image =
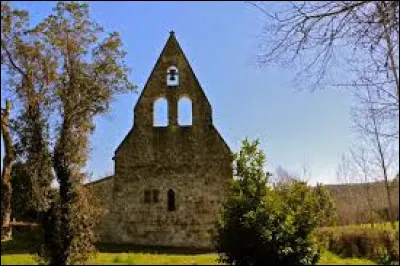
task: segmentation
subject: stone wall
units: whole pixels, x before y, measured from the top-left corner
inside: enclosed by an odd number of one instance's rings
[[[112,242],[134,243],[146,245],[169,246],[200,248],[212,248],[211,234],[224,199],[227,183],[232,178],[231,159],[229,150],[221,140],[219,134],[213,127],[209,127],[201,132],[189,127],[185,128],[154,128],[151,134],[140,136],[140,132],[134,131],[120,148],[115,158],[116,166],[116,171],[114,187],[114,204],[120,207],[111,214],[119,222],[113,233]],[[159,199],[157,203],[145,203],[145,190],[155,190],[159,190]],[[167,196],[169,188],[173,190],[176,196],[176,211],[168,211],[168,201]],[[143,138],[151,139],[146,146],[147,152],[138,151]],[[139,154],[143,156],[135,156]]]
[[[136,171],[135,180],[130,187],[120,187],[119,196],[115,202],[120,202],[129,195],[129,199],[123,207],[119,211],[114,213],[115,217],[118,217],[121,222],[116,229],[113,238],[113,242],[135,243],[138,244],[164,246],[195,247],[211,247],[210,238],[219,209],[221,200],[220,193],[224,189],[219,182],[213,182],[205,183],[206,178],[201,178],[195,174],[173,171],[174,173],[169,169],[160,170],[158,175],[149,176],[150,170],[144,168]],[[155,189],[159,191],[159,201],[156,203],[144,203],[144,191],[148,189]],[[168,211],[167,194],[171,188],[175,193],[176,211]],[[206,179],[211,179],[209,175]]]
[[[112,194],[113,190],[113,176],[110,176],[88,184],[86,186],[91,192],[94,196],[99,202],[103,212],[103,216],[101,217],[100,222],[96,230],[100,237],[101,241],[103,241],[108,238],[109,234],[112,230],[113,222],[110,218],[110,208],[114,207],[112,203],[113,202],[113,198]]]

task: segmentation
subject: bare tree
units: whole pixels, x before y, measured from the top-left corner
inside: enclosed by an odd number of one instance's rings
[[[374,217],[374,213],[376,213],[376,209],[374,207],[372,198],[371,185],[371,173],[367,156],[366,151],[364,147],[360,146],[358,150],[352,149],[350,149],[351,159],[352,157],[352,162],[354,162],[356,170],[356,173],[362,176],[363,181],[363,185],[368,208],[369,216],[369,222],[373,227],[375,222]]]
[[[391,208],[392,219],[398,215],[396,211],[398,199],[398,194],[392,189],[399,189],[395,182],[391,181],[386,182],[383,176],[382,165],[379,159],[379,153],[376,149],[377,145],[373,144],[374,138],[368,139],[364,133],[362,133],[357,143],[353,144],[349,152],[343,155],[337,170],[337,176],[338,180],[341,184],[330,186],[334,191],[337,201],[339,213],[339,219],[341,224],[362,223],[371,223],[372,225],[377,222],[390,221],[389,212]],[[392,146],[388,146],[387,139],[381,138],[384,154],[387,175],[389,179],[398,170],[398,164],[391,155],[395,153]],[[390,190],[388,195],[388,186]],[[389,205],[392,205],[390,209]]]
[[[275,173],[271,176],[271,180],[273,183],[273,185],[277,185],[281,183],[284,183],[289,182],[295,180],[299,180],[300,178],[296,173],[290,172],[286,169],[281,166],[278,166],[275,171]]]
[[[364,148],[369,147],[369,154],[363,154],[361,162],[356,160],[359,166],[363,169],[369,168],[369,174],[374,175],[376,179],[383,180],[385,185],[387,204],[388,204],[387,219],[392,222],[394,227],[395,217],[393,210],[393,206],[391,192],[391,179],[393,179],[398,171],[399,162],[398,161],[398,141],[395,139],[383,138],[381,132],[384,131],[386,126],[382,117],[379,109],[375,108],[376,103],[374,103],[372,93],[374,93],[367,88],[367,104],[363,104],[353,112],[354,116],[354,123],[357,127],[361,139],[365,140]]]
[[[376,68],[379,75],[383,73],[388,76],[385,81],[393,83],[393,94],[398,96],[399,92],[398,69],[398,38],[399,26],[398,21],[399,3],[395,1],[317,1],[291,2],[281,3],[282,7],[275,12],[269,12],[268,10],[278,4],[249,2],[260,10],[266,15],[267,21],[265,32],[266,41],[263,45],[263,53],[258,57],[261,63],[273,62],[277,60],[283,63],[291,63],[303,59],[304,55],[314,55],[308,59],[303,70],[308,71],[316,70],[317,75],[313,75],[317,84],[325,78],[335,60],[334,56],[345,47],[347,51],[354,50],[348,55],[341,55],[342,57],[346,56],[348,60],[353,60],[356,56],[365,53],[374,64],[380,64],[381,69]],[[361,64],[358,69],[364,68],[366,64]],[[378,59],[383,59],[380,63]]]
[[[273,185],[277,185],[280,183],[284,183],[292,181],[302,181],[307,183],[310,181],[311,177],[311,169],[309,164],[308,159],[304,160],[304,161],[302,165],[301,174],[296,171],[292,171],[284,168],[285,167],[279,166],[275,169],[275,173],[272,175],[270,179]]]
[[[355,193],[354,189],[356,181],[361,181],[356,178],[357,174],[354,168],[353,162],[349,156],[344,153],[342,156],[336,172],[337,180],[341,184],[331,188],[334,193],[337,202],[339,223],[342,224],[347,224],[356,223],[360,220],[359,213],[363,212],[363,207],[361,203],[363,202],[362,195],[359,193]],[[349,204],[350,201],[353,204]]]
[[[352,181],[353,177],[353,171],[352,167],[351,162],[348,157],[344,153],[341,158],[341,160],[337,168],[336,173],[337,180],[341,183],[349,183]]]
[[[262,12],[266,19],[266,25],[261,43],[261,51],[257,58],[261,65],[274,62],[290,67],[292,71],[295,65],[298,69],[296,79],[312,90],[328,85],[333,85],[348,88],[357,96],[355,100],[372,101],[376,103],[375,108],[379,108],[381,113],[390,119],[392,130],[381,136],[398,138],[399,94],[399,1],[308,1],[306,2],[294,2],[274,3],[248,2]],[[367,87],[375,91],[371,100],[367,98],[365,91]]]

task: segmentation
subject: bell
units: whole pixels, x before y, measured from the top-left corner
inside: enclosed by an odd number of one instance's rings
[[[175,69],[171,69],[169,73],[169,80],[171,81],[175,81],[176,79],[177,71]]]

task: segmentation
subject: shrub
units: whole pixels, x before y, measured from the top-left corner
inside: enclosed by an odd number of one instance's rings
[[[385,261],[399,261],[399,228],[394,229],[382,227],[370,228],[363,226],[345,226],[343,227],[330,227],[320,228],[315,231],[315,236],[328,250],[345,257],[360,257],[370,259],[382,264]]]
[[[377,250],[377,261],[379,265],[391,265],[392,259],[389,252],[388,251],[385,247],[378,247]]]
[[[310,235],[318,222],[314,213],[317,198],[310,187],[304,183],[295,181],[272,188],[267,186],[269,174],[264,171],[265,154],[258,148],[259,141],[251,143],[246,140],[242,144],[242,149],[236,156],[234,171],[236,179],[232,182],[227,200],[223,205],[221,217],[217,224],[217,232],[214,237],[215,245],[220,257],[221,262],[238,265],[289,264],[316,264],[319,258],[319,252]]]

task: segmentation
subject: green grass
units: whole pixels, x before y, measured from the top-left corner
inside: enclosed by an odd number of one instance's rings
[[[1,264],[4,265],[29,265],[36,264],[33,256],[28,254],[14,254],[10,255],[1,255]]]
[[[108,264],[115,265],[148,265],[152,264],[165,265],[218,265],[218,255],[214,253],[208,253],[205,251],[190,252],[187,250],[143,247],[130,245],[98,245],[99,251],[87,264],[96,265]],[[14,239],[7,241],[2,241],[1,256],[1,265],[31,265],[36,264],[35,257],[27,252],[30,249],[28,241],[20,236],[18,240]],[[375,263],[367,259],[353,258],[343,258],[325,250],[323,250],[319,264],[326,265],[372,265]]]
[[[150,254],[151,253],[98,253],[95,257],[88,262],[88,264],[97,265],[105,264],[120,265],[135,265],[139,264],[144,265],[156,264],[173,265],[217,265],[217,254],[186,255]],[[325,250],[322,254],[319,264],[326,265],[374,265],[374,262],[368,260],[355,258],[341,258]],[[1,265],[30,265],[35,264],[34,256],[27,254],[10,254],[1,256]]]
[[[137,264],[148,265],[154,264],[173,265],[202,265],[206,264],[217,265],[218,263],[216,254],[189,255],[173,255],[161,254],[139,253],[121,253],[117,254],[113,253],[100,253],[94,258],[89,262],[92,264],[126,264],[133,265]]]
[[[372,261],[366,259],[354,258],[342,258],[328,251],[324,251],[318,264],[323,265],[376,265],[376,263]]]

